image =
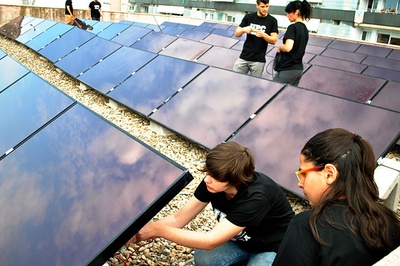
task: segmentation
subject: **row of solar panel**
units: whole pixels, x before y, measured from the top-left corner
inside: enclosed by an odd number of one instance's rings
[[[0,73],[8,73],[0,78],[0,117],[2,132],[0,136],[0,161],[0,200],[3,219],[0,225],[2,236],[0,243],[1,254],[0,265],[81,265],[85,263],[96,265],[101,265],[193,179],[189,172],[181,166],[171,161],[138,140],[112,125],[96,114],[81,105],[42,79],[0,50]],[[24,255],[19,257],[16,252]]]
[[[279,92],[288,90],[284,84],[275,83],[267,79],[260,79],[199,63],[200,59],[214,49],[223,48],[159,33],[159,36],[174,39],[164,50],[159,46],[160,53],[151,52],[125,46],[96,36],[88,32],[73,28],[37,52],[51,61],[57,66],[84,83],[134,110],[204,146],[210,148],[221,142],[229,139],[248,123],[264,106],[273,104]],[[379,92],[371,103],[375,104],[375,98],[378,104],[380,98],[383,107],[398,111],[398,83],[368,76],[310,64],[300,84],[310,83],[318,91],[346,98],[350,100],[364,102]],[[311,42],[320,45],[332,45],[332,49],[314,45],[313,53],[336,53],[343,56],[350,52],[336,49],[344,46],[345,41],[330,40],[326,38],[312,37]],[[292,191],[298,192],[297,184],[294,180],[282,181],[277,175],[280,184]],[[396,56],[397,51],[386,48],[378,48],[379,52],[385,50],[388,55]],[[396,138],[398,131],[394,131],[392,137],[383,141],[388,145]],[[366,45],[356,47],[350,44],[352,50],[366,51]],[[307,53],[306,60],[316,60],[315,54]],[[353,121],[353,117],[350,113],[343,121]],[[387,148],[382,146],[377,152],[380,156]],[[114,31],[112,40],[123,35]],[[365,59],[366,55],[354,55],[361,61]],[[103,25],[108,23],[89,21],[95,27],[99,23]],[[110,23],[102,32],[119,23]],[[234,60],[238,57],[221,56],[225,59]],[[151,33],[138,38],[143,42]],[[162,42],[163,38],[154,38],[154,43]],[[132,30],[136,29],[141,33],[141,28],[130,26]],[[327,60],[340,60],[321,56]],[[192,62],[192,58],[199,58],[196,62]],[[163,54],[169,50],[168,56]],[[331,79],[333,73],[336,79]],[[315,110],[319,115],[320,111]]]

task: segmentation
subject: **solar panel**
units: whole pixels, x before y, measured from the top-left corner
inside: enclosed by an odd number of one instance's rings
[[[222,47],[217,47],[215,46],[211,48],[198,58],[197,62],[203,63],[206,64],[217,67],[223,68],[228,70],[232,70],[235,62],[239,57],[241,51],[237,50],[234,50]]]
[[[94,38],[90,40],[71,53],[66,56],[56,63],[55,65],[66,72],[72,76],[76,77],[83,73],[83,72],[102,60],[109,55],[121,47],[121,45],[106,40],[98,37],[94,37]]]
[[[40,34],[33,39],[25,43],[25,45],[36,51],[38,51],[55,40],[60,37],[68,31],[72,29],[73,26],[66,24],[62,23],[58,23],[56,24]]]
[[[393,70],[391,69],[387,69],[371,66],[369,66],[363,73],[363,74],[368,75],[374,77],[400,82],[400,71]]]
[[[8,55],[4,52],[4,51],[0,49],[0,59],[6,56]]]
[[[56,24],[56,22],[55,21],[45,20],[32,27],[28,30],[22,35],[15,39],[17,41],[24,44],[29,41]]]
[[[26,75],[14,83],[0,94],[0,119],[3,129],[0,135],[0,158],[9,151],[37,130],[43,126],[69,106],[75,102],[57,89],[31,72]]]
[[[84,31],[74,26],[72,29],[64,34],[59,38],[54,41],[42,49],[37,52],[46,58],[53,63],[60,60],[62,58],[85,43],[96,36],[86,31]]]
[[[104,39],[109,40],[113,38],[122,32],[127,28],[129,27],[129,25],[118,23],[113,23],[107,27],[103,30],[97,34],[97,36]]]
[[[166,26],[162,29],[162,33],[167,34],[174,36],[178,36],[183,32],[186,30],[184,28],[174,27]]]
[[[26,33],[28,31],[32,29],[45,20],[41,18],[34,18],[27,23],[23,25],[21,24],[20,36]]]
[[[380,57],[368,55],[362,63],[366,65],[379,67],[380,68],[385,68],[397,71],[400,71],[400,60],[396,60],[388,59]]]
[[[157,53],[164,49],[164,48],[177,39],[177,37],[165,34],[158,32],[151,32],[133,44],[131,47],[151,52]]]
[[[24,33],[26,28],[30,29],[32,27],[29,23],[33,21],[36,18],[25,16],[18,16],[12,20],[8,23],[3,25],[0,29],[0,34],[6,36],[11,39],[15,39],[14,40]]]
[[[321,55],[338,59],[339,60],[344,60],[357,63],[361,63],[366,57],[366,55],[354,53],[352,52],[337,50],[338,49],[333,49],[327,48],[329,49],[324,50],[322,54]]]
[[[151,115],[150,118],[160,124],[196,142],[205,147],[211,148],[225,140],[239,128],[283,87],[283,84],[274,83],[270,81],[212,67],[208,67],[204,72],[191,82],[178,94],[161,107],[158,111]]]
[[[159,54],[161,54],[179,58],[192,61],[196,59],[200,56],[206,51],[211,48],[211,45],[197,42],[185,39],[184,39],[179,38],[166,47],[163,51],[159,52]]]
[[[328,48],[336,49],[345,51],[354,52],[360,47],[360,44],[353,42],[337,40],[332,40],[327,47]]]
[[[146,223],[186,185],[192,180],[192,176],[183,168],[169,161],[132,137],[117,129],[101,118],[78,104],[44,128],[12,153],[1,161],[0,168],[2,215],[7,218],[0,225],[2,236],[0,243],[2,254],[0,261],[2,265],[101,265],[136,232]],[[17,249],[24,256],[14,256]]]
[[[213,34],[219,35],[227,37],[234,37],[235,30],[230,30],[217,28],[213,30],[212,33]]]
[[[339,127],[345,128],[358,134],[369,141],[372,145],[376,156],[380,156],[385,153],[394,140],[399,138],[400,126],[400,114],[368,105],[338,98],[294,87],[288,86],[250,122],[230,140],[236,141],[249,148],[253,151],[255,158],[256,170],[263,172],[268,175],[283,187],[302,197],[302,190],[296,186],[298,182],[294,173],[298,168],[300,151],[307,140],[317,133],[328,128]]]
[[[194,30],[186,30],[182,33],[181,33],[179,37],[189,39],[194,41],[198,41],[199,42],[208,36],[210,34],[207,32],[200,31]]]
[[[361,73],[366,69],[367,65],[356,63],[330,57],[328,57],[316,55],[309,63],[311,64],[332,68],[349,72],[357,73]]]
[[[318,46],[327,47],[332,41],[332,39],[330,38],[326,38],[318,36],[313,35],[309,35],[308,45],[314,45]]]
[[[400,112],[400,106],[399,102],[400,96],[400,83],[398,82],[388,82],[382,90],[372,99],[371,104],[377,106],[383,107],[392,110],[399,112]]]
[[[119,34],[110,40],[115,42],[126,46],[130,46],[151,32],[153,30],[135,26],[130,26]]]
[[[122,47],[103,60],[78,77],[77,79],[102,93],[107,93],[135,72],[141,67],[154,58],[157,54],[147,52],[127,47]]]
[[[219,35],[213,34],[211,34],[204,38],[202,42],[217,46],[219,46],[229,48],[235,45],[238,41],[239,40],[235,39]]]
[[[214,29],[213,27],[203,26],[197,26],[192,29],[194,30],[201,31],[209,33],[211,33]]]
[[[12,58],[8,56],[6,56],[1,59],[0,60],[0,73],[4,73],[1,75],[0,82],[0,93],[10,85],[25,75],[29,72],[26,68]],[[6,73],[8,74],[3,74]]]
[[[394,48],[390,54],[389,54],[387,58],[390,59],[396,60],[400,60],[400,49],[395,50]]]
[[[311,45],[307,45],[306,48],[306,52],[309,53],[317,55],[320,55],[325,49],[324,47]]]
[[[359,53],[369,55],[373,55],[377,57],[381,57],[385,58],[389,55],[392,50],[391,48],[377,46],[369,45],[362,44],[356,51],[356,53]]]
[[[90,31],[94,34],[98,35],[100,33],[112,24],[111,22],[99,21],[100,22],[96,22],[93,26],[92,24],[93,28],[93,29]]]
[[[352,73],[335,69],[317,66],[313,66],[307,70],[301,79],[299,85],[301,87],[316,91],[318,91],[356,101],[361,102],[366,102],[371,99],[374,94],[385,84],[385,80],[354,73]]]
[[[154,110],[160,106],[168,99],[176,93],[188,83],[206,69],[206,65],[183,60],[166,56],[159,55],[145,66],[108,94],[108,96],[117,101],[144,115],[148,115]]]

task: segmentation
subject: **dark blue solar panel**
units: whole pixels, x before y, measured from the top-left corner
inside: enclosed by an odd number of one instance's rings
[[[217,24],[216,23],[212,22],[201,22],[203,23],[199,25],[202,27],[213,27]]]
[[[102,265],[110,257],[141,227],[147,222],[192,179],[191,175],[182,168],[173,164],[133,138],[122,132],[80,105],[76,105],[39,132],[0,162],[0,172],[2,215],[8,218],[3,220],[0,227],[2,234],[0,242],[1,255],[0,263],[4,265],[85,265],[95,259],[94,265]],[[21,251],[22,256],[15,256],[15,250]]]
[[[311,45],[307,45],[306,48],[306,52],[309,53],[319,55],[325,50],[325,47]]]
[[[135,26],[130,26],[130,27],[126,29],[122,32],[110,40],[120,44],[121,44],[125,46],[130,46],[151,32],[153,30]]]
[[[217,23],[212,27],[220,29],[225,29],[225,30],[229,28],[229,27],[232,25],[228,24]]]
[[[167,21],[165,21],[160,25],[167,27],[176,27],[180,24],[179,23]]]
[[[379,67],[381,68],[385,68],[393,70],[400,71],[400,60],[393,60],[380,57],[378,57],[370,55],[369,57],[368,55],[362,63],[366,65]]]
[[[397,137],[400,131],[400,114],[364,104],[354,102],[289,86],[286,88],[232,139],[251,149],[255,157],[256,170],[263,172],[287,189],[299,195],[303,195],[302,190],[297,187],[298,181],[294,173],[299,168],[299,157],[301,149],[308,139],[318,132],[329,128],[340,127],[345,128],[360,135],[371,143],[377,156],[384,154]]]
[[[200,41],[207,37],[209,34],[210,33],[201,31],[193,30],[187,30],[182,33],[181,33],[179,37],[189,39],[195,41]]]
[[[394,81],[400,82],[400,71],[393,70],[389,69],[379,68],[380,67],[369,66],[363,73],[363,74],[375,77],[386,79]]]
[[[149,114],[155,109],[161,105],[174,94],[203,71],[208,66],[201,64],[192,62],[170,57],[160,55],[146,65],[123,83],[110,92],[108,96],[145,115]]]
[[[211,48],[211,45],[197,42],[185,39],[183,39],[179,38],[166,47],[163,51],[159,52],[159,54],[168,55],[170,56],[179,58],[192,61],[196,59],[200,56],[206,51]]]
[[[33,27],[22,35],[17,38],[16,41],[17,41],[24,44],[29,41],[56,24],[56,22],[55,21],[45,20]]]
[[[360,102],[366,102],[371,99],[374,94],[385,84],[385,80],[377,78],[369,77],[364,75],[347,72],[335,69],[316,66],[314,66],[307,70],[300,81],[299,86],[305,88],[326,93],[329,94]]]
[[[69,30],[71,30],[73,26],[67,24],[61,23],[57,23],[57,24],[53,26],[33,39],[24,44],[37,52],[38,51],[46,46],[59,37],[64,34]]]
[[[15,146],[37,130],[48,122],[66,108],[71,105],[74,101],[48,83],[32,73],[28,74],[14,83],[0,94],[0,115],[1,127],[4,129],[0,135],[0,157],[7,151]]]
[[[87,84],[97,90],[103,93],[107,93],[108,92],[127,78],[145,64],[154,58],[157,54],[147,52],[127,47],[122,47],[78,77],[79,80]]]
[[[330,57],[328,57],[316,55],[309,63],[311,64],[328,67],[333,68],[340,70],[357,73],[361,73],[362,71],[366,69],[367,65],[356,63]]]
[[[325,47],[329,45],[330,42],[331,44],[332,39],[328,38],[326,38],[318,36],[310,35],[309,38],[308,43],[309,45],[313,45]]]
[[[233,72],[210,67],[158,110],[150,118],[180,134],[185,136],[206,147],[210,148],[222,142],[229,137],[275,94],[283,87],[283,84],[276,83],[263,79],[253,77]]]
[[[59,61],[55,65],[66,72],[72,76],[76,77],[95,64],[106,57],[110,54],[115,51],[121,47],[119,44],[112,42],[106,40],[98,37],[95,37],[80,47],[76,50]]]
[[[385,86],[372,100],[371,104],[377,106],[383,107],[392,110],[400,112],[400,101],[399,103],[400,95],[400,83],[398,82],[388,82]]]
[[[148,24],[150,25],[146,26],[146,28],[151,29],[157,32],[162,32],[162,30],[165,26],[160,25]]]
[[[90,31],[94,34],[98,34],[104,30],[108,27],[114,23],[109,22],[101,21],[100,22],[96,22],[93,26],[93,30]],[[93,22],[95,22],[94,20]]]
[[[59,38],[54,41],[42,49],[38,51],[41,55],[45,57],[53,63],[59,60],[89,40],[95,37],[94,35],[86,31],[84,31],[76,27],[74,27]]]
[[[164,49],[164,48],[177,39],[177,37],[157,32],[151,32],[145,36],[132,45],[131,46],[131,47],[151,52],[157,53]]]
[[[210,27],[201,26],[197,26],[192,29],[194,30],[201,31],[210,33],[216,28]]]
[[[382,57],[386,58],[390,53],[393,50],[390,48],[382,47],[370,45],[363,44],[354,52],[368,55],[372,55],[378,57]]]
[[[329,48],[336,49],[345,51],[354,52],[360,47],[360,44],[347,41],[335,40],[334,40],[326,47]]]
[[[230,30],[217,28],[212,31],[212,34],[215,34],[227,37],[234,37],[235,30]]]
[[[31,20],[26,24],[21,26],[21,30],[20,32],[21,34],[19,35],[22,35],[26,33],[28,31],[35,28],[37,25],[44,21],[44,19],[39,18],[35,18]]]
[[[238,41],[239,40],[235,39],[219,35],[213,34],[211,34],[205,38],[202,42],[218,46],[229,48],[235,45]]]
[[[197,61],[198,62],[206,64],[217,67],[223,68],[228,70],[232,70],[235,62],[239,57],[241,51],[229,49],[228,48],[218,47],[214,46],[209,50],[202,55]]]
[[[120,20],[122,21],[119,21],[119,23],[128,24],[128,25],[132,25],[135,23],[132,21],[124,20]]]
[[[366,55],[349,52],[335,49],[331,49],[327,48],[329,49],[324,50],[322,54],[321,55],[338,59],[343,60],[349,61],[357,63],[361,63],[366,57]]]
[[[145,28],[150,24],[146,23],[138,22],[134,22],[132,25],[137,27],[141,27]]]
[[[107,27],[102,31],[97,34],[97,36],[107,40],[109,40],[113,38],[123,31],[127,28],[129,27],[129,25],[116,23],[112,23],[111,25]]]
[[[187,24],[179,23],[177,26],[177,27],[185,29],[192,29],[196,26],[195,25]]]
[[[400,60],[400,49],[395,50],[394,48],[390,54],[389,54],[387,58],[390,59],[396,60]]]
[[[174,36],[178,36],[179,35],[183,32],[185,31],[185,29],[177,27],[173,27],[167,26],[162,29],[162,33],[167,34]]]
[[[29,70],[9,56],[6,56],[1,59],[0,60],[0,73],[2,73],[0,80],[0,93],[10,85],[25,75],[29,72]]]

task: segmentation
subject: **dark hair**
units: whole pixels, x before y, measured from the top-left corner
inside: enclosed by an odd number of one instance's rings
[[[260,3],[269,4],[269,0],[257,0],[256,2],[259,6]]]
[[[201,171],[209,173],[213,178],[221,182],[227,182],[238,189],[244,186],[247,186],[254,176],[254,159],[252,153],[248,148],[244,147],[237,143],[232,141],[231,141],[217,145],[216,147],[209,151],[206,157],[205,165]]]
[[[326,130],[315,135],[306,143],[301,152],[307,162],[311,162],[318,166],[324,166],[329,163],[336,166],[338,173],[335,182],[330,186],[330,190],[322,195],[320,203],[312,211],[310,221],[310,225],[314,236],[320,244],[324,244],[318,233],[317,224],[319,219],[326,219],[324,212],[326,206],[344,196],[348,202],[349,209],[346,213],[346,226],[356,235],[361,237],[370,248],[377,249],[385,247],[392,248],[391,236],[393,228],[400,234],[399,218],[393,211],[382,204],[377,186],[374,180],[374,172],[376,165],[373,149],[369,143],[358,135],[341,128],[334,128]],[[327,221],[329,224],[334,225],[332,221]]]
[[[287,13],[291,13],[297,11],[295,10],[299,10],[299,16],[300,16],[307,21],[311,19],[312,12],[312,8],[310,4],[305,0],[301,1],[295,0],[297,1],[292,1],[288,3],[285,9],[286,14]]]

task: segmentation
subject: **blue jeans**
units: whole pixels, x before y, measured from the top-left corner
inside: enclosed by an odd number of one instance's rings
[[[241,249],[235,242],[229,241],[211,250],[196,250],[194,254],[194,261],[196,266],[225,266],[232,265],[238,263],[246,263],[247,266],[268,266],[272,264],[277,253],[273,252],[251,253]]]

